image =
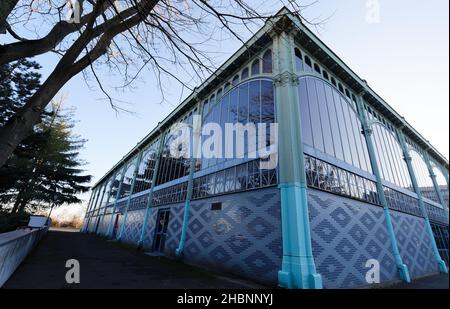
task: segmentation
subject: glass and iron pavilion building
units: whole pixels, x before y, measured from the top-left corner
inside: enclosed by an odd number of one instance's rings
[[[277,17],[269,21],[211,77],[183,102],[103,177],[93,188],[82,231],[105,236],[158,254],[180,258],[189,263],[251,279],[265,284],[293,288],[349,288],[367,285],[366,273],[379,263],[381,282],[408,280],[427,274],[448,271],[448,161],[425,139],[350,69],[294,15],[284,8]],[[180,134],[170,127],[177,122],[192,124],[194,115],[200,116],[203,127],[209,123],[217,123],[224,127],[224,123],[278,123],[278,163],[275,169],[259,169],[259,158],[175,158],[170,155],[170,144]]]

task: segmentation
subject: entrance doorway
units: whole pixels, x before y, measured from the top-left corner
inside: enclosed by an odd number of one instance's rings
[[[169,209],[162,209],[158,211],[156,224],[155,235],[154,243],[153,247],[153,251],[159,253],[163,253],[167,234],[168,225],[169,221],[170,211]]]
[[[117,237],[118,228],[119,224],[119,219],[121,215],[120,214],[116,214],[115,217],[112,233],[111,238],[114,239]]]

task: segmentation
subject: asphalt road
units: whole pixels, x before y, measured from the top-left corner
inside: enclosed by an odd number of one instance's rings
[[[7,289],[12,288],[145,288],[245,288],[258,287],[243,281],[220,277],[200,269],[161,257],[151,257],[131,248],[91,235],[85,235],[74,230],[62,229],[52,229],[47,235],[19,267],[3,287]],[[79,261],[80,267],[80,283],[67,284],[65,279],[68,269],[65,262],[70,259],[75,259]]]

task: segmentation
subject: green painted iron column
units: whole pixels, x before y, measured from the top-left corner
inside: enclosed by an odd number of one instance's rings
[[[439,202],[443,208],[444,212],[447,222],[449,221],[449,217],[448,210],[443,197],[442,194],[441,190],[437,182],[436,176],[431,165],[429,156],[427,151],[424,158],[426,162],[426,163],[429,173],[430,178],[432,179],[433,185],[434,187],[439,200]]]
[[[281,31],[272,33],[274,59],[273,63],[274,73],[279,138],[278,139],[279,187],[281,198],[282,237],[283,253],[281,269],[278,273],[278,286],[292,289],[322,289],[322,280],[321,275],[317,273],[312,250],[307,193],[307,185],[304,164],[304,157],[301,130],[298,91],[298,77],[295,70],[294,50],[295,46],[292,32]]]
[[[121,190],[125,173],[126,169],[126,167],[125,165],[122,169],[122,174],[121,176],[119,185],[114,202],[114,204],[111,217],[108,226],[107,231],[105,236],[108,238],[111,232],[111,230],[114,218],[115,213],[117,206],[117,201],[120,195]]]
[[[396,237],[390,214],[390,210],[386,199],[380,171],[375,153],[375,148],[372,136],[373,134],[372,123],[369,122],[364,106],[365,105],[361,94],[357,101],[358,112],[363,128],[363,133],[365,137],[366,143],[373,172],[376,178],[376,185],[377,191],[381,205],[383,208],[387,229],[391,244],[392,253],[394,257],[399,275],[400,279],[405,282],[410,283],[411,279],[407,265],[403,261],[399,251]]]
[[[186,198],[185,202],[183,218],[182,230],[180,238],[179,246],[176,250],[176,255],[179,259],[183,255],[185,242],[186,232],[188,224],[190,204],[192,198],[193,184],[193,178],[195,171],[195,164],[197,159],[200,135],[202,114],[201,111],[201,106],[202,105],[198,104],[198,114],[200,121],[193,121],[192,127],[193,145],[190,145],[190,166]]]
[[[129,195],[127,201],[124,217],[122,222],[121,227],[117,240],[119,242],[121,241],[122,235],[124,231],[129,208],[135,185],[136,177],[138,172],[139,166],[141,162],[143,154],[143,151],[141,151],[136,161],[136,165],[133,174],[133,178],[131,186]]]
[[[147,202],[146,209],[143,220],[143,223],[141,231],[139,241],[138,239],[137,247],[140,248],[143,244],[145,233],[146,226],[148,222],[149,212],[150,214],[150,209],[152,205],[152,198],[155,185],[158,171],[160,163],[160,158],[163,150],[164,142],[166,134],[162,133],[160,136],[160,139],[157,152],[155,167],[152,175],[152,179],[151,186]]]
[[[414,170],[412,166],[412,159],[409,153],[408,148],[403,133],[400,128],[400,131],[398,131],[398,135],[403,152],[404,158],[406,162],[408,170],[410,174],[411,179],[414,191],[418,196],[419,206],[425,221],[426,229],[431,242],[433,253],[437,262],[439,267],[439,271],[443,273],[448,273],[447,267],[445,263],[442,259],[439,253],[432,230],[429,220],[427,212],[425,208],[421,191],[418,185]]]
[[[448,170],[443,166],[439,166],[441,167],[438,167],[442,173],[446,181],[447,185],[447,190],[450,190],[449,179],[448,175]],[[448,214],[449,210],[450,212],[449,205],[445,203],[445,199],[444,202],[445,206]],[[446,171],[447,171],[447,172],[443,172]]]

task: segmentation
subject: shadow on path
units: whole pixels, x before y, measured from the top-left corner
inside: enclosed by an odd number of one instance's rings
[[[414,280],[410,284],[404,283],[398,283],[388,288],[391,289],[449,289],[449,276],[445,274],[435,275],[429,276]]]
[[[216,276],[200,269],[161,257],[150,257],[136,250],[95,236],[83,234],[73,230],[57,229],[52,229],[21,265],[6,283],[3,288],[249,288],[247,284],[243,282],[230,280]],[[80,264],[80,284],[66,284],[65,276],[68,269],[64,265],[68,259],[77,259]]]

